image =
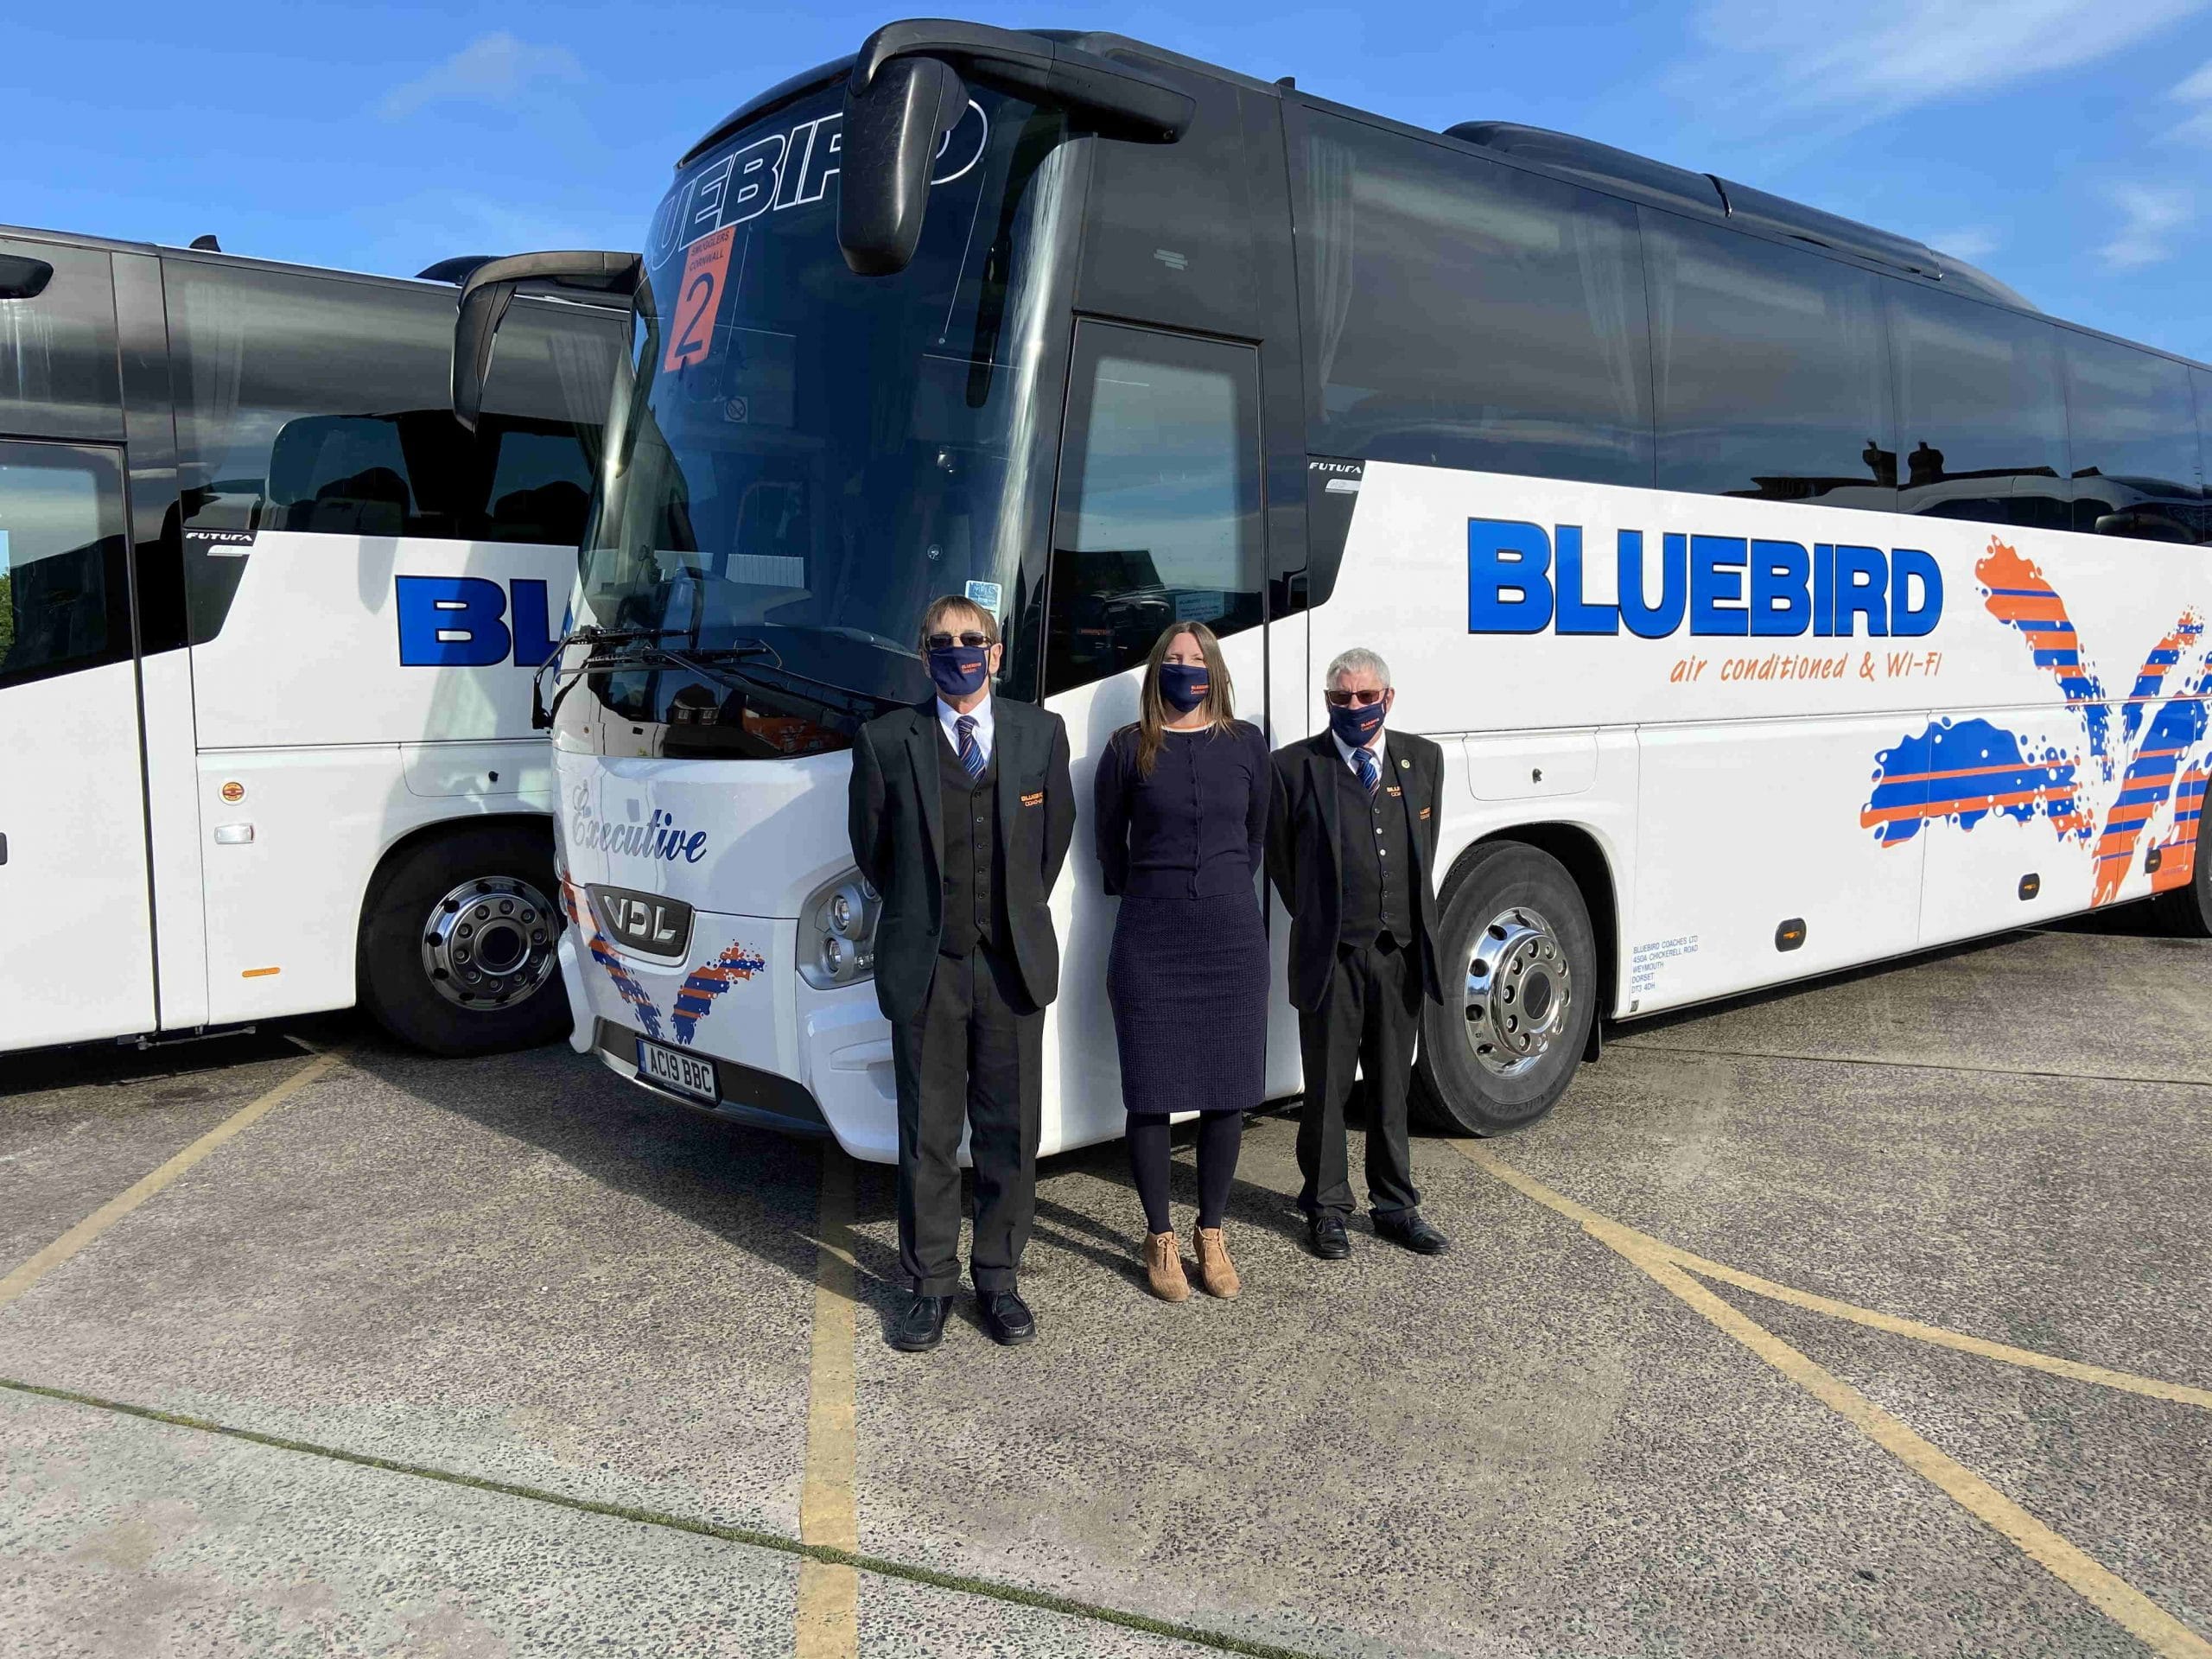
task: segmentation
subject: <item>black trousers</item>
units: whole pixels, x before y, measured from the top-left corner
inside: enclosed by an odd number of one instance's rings
[[[1412,1179],[1408,1128],[1408,1095],[1422,993],[1418,955],[1409,948],[1339,945],[1322,1008],[1299,1016],[1305,1087],[1296,1151],[1304,1182],[1298,1205],[1307,1214],[1350,1214],[1356,1205],[1350,1181],[1344,1111],[1357,1066],[1366,1079],[1369,1111],[1365,1173],[1370,1207],[1382,1213],[1414,1208],[1421,1200]]]
[[[1012,958],[980,944],[967,956],[939,956],[924,1007],[911,1020],[894,1025],[893,1039],[899,1135],[898,1196],[900,1268],[917,1294],[949,1296],[958,1287],[961,1181],[957,1152],[966,1124],[976,1192],[970,1274],[979,1293],[1016,1289],[1019,1264],[1033,1227],[1040,1117],[1042,1010],[1029,1001]]]

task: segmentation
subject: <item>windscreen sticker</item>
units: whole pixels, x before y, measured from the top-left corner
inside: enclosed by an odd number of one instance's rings
[[[964,585],[963,596],[995,616],[998,610],[1002,594],[1002,586],[999,582],[970,579]]]
[[[674,374],[690,364],[706,360],[711,353],[714,325],[734,240],[734,229],[726,227],[692,245],[688,251],[663,372]]]

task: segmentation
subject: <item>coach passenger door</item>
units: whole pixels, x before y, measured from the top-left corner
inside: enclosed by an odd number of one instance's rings
[[[156,1024],[139,713],[132,637],[124,472],[120,450],[89,445],[0,439],[0,937],[8,945],[0,987],[0,1052],[149,1029]]]
[[[1080,821],[1070,874],[1055,897],[1056,919],[1064,944],[1056,1043],[1048,1046],[1046,1099],[1058,1102],[1064,1141],[1081,1141],[1121,1133],[1121,1095],[1114,1027],[1103,984],[1116,907],[1104,898],[1088,810],[1096,757],[1114,731],[1135,719],[1143,666],[1159,634],[1174,622],[1201,620],[1216,631],[1236,689],[1237,715],[1265,728],[1267,690],[1258,351],[1251,346],[1084,319],[1076,329],[1052,526],[1044,688],[1046,703],[1068,726]]]

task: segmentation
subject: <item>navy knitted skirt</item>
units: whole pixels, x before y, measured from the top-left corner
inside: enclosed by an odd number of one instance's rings
[[[1269,970],[1267,938],[1255,893],[1249,890],[1209,898],[1122,898],[1108,966],[1107,988],[1114,1014],[1126,1110],[1143,1114],[1249,1110],[1262,1103]]]

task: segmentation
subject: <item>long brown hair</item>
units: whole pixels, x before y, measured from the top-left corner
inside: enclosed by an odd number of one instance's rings
[[[1173,640],[1186,634],[1195,639],[1206,665],[1208,689],[1206,697],[1200,706],[1208,716],[1206,729],[1219,734],[1235,726],[1233,685],[1216,635],[1204,622],[1193,620],[1173,623],[1160,635],[1148,656],[1140,696],[1140,717],[1136,724],[1136,765],[1140,776],[1150,777],[1163,744],[1168,711],[1160,689],[1160,667]]]

